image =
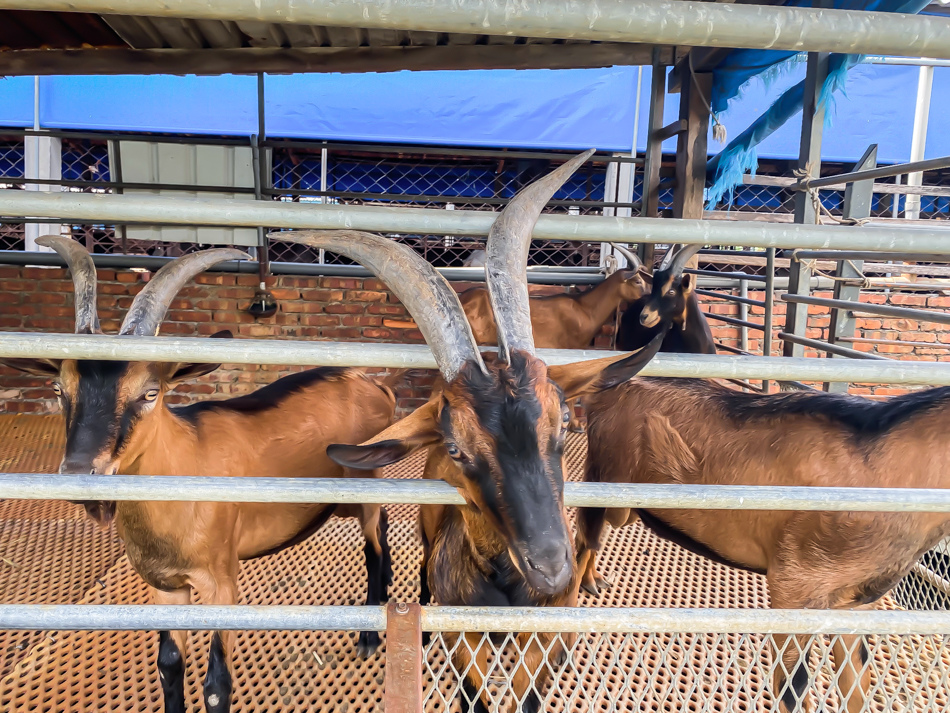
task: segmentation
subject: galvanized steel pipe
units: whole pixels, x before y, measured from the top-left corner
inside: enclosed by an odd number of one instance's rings
[[[376,343],[238,339],[234,340],[160,337],[120,337],[108,335],[90,335],[0,332],[0,356],[14,358],[129,360],[176,362],[413,368],[436,368],[435,362],[427,346]],[[758,356],[659,354],[640,373],[647,376],[797,381],[950,385],[950,363],[898,361],[868,361]],[[604,350],[570,350],[538,349],[537,353],[547,364],[565,364],[622,354]]]
[[[434,632],[485,631],[603,633],[702,633],[918,635],[950,634],[950,612],[702,609],[614,608],[445,607],[429,606],[421,608],[421,629]],[[206,605],[71,605],[0,604],[0,628],[7,630],[324,630],[337,631],[382,630],[386,628],[386,609],[381,606],[240,606]]]
[[[19,218],[39,217],[100,223],[130,223],[250,227],[265,225],[277,228],[316,229],[353,229],[384,233],[485,236],[499,213],[461,210],[452,211],[393,207],[241,201],[227,199],[26,191],[0,190],[0,216]],[[926,229],[873,225],[863,227],[771,224],[748,221],[673,220],[656,218],[554,215],[541,215],[532,237],[541,240],[565,240],[591,242],[712,244],[813,249],[839,249],[885,251],[913,251],[950,254],[950,229]],[[727,7],[753,7],[732,4]]]
[[[355,504],[362,503],[461,505],[465,502],[454,487],[441,481],[393,479],[353,479],[118,475],[65,475],[8,473],[0,475],[0,498],[21,499],[230,502]],[[658,484],[574,483],[565,483],[565,502],[567,506],[672,509],[899,512],[950,512],[950,489],[880,488],[840,488]]]
[[[201,3],[183,0],[0,0],[0,8],[186,18],[226,21],[244,21],[454,33],[627,42],[666,45],[752,48],[950,58],[950,20],[939,17],[919,17],[905,14],[666,0],[546,0],[542,2],[514,2],[507,0],[393,0],[374,2],[315,0],[223,0]]]

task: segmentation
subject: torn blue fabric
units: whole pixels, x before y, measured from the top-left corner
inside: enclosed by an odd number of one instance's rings
[[[714,183],[707,192],[707,209],[713,209],[726,195],[731,204],[735,188],[742,183],[742,177],[747,171],[754,175],[757,168],[756,146],[801,110],[804,96],[804,82],[800,82],[783,93],[764,114],[732,141],[708,165],[714,176]],[[782,51],[741,49],[730,52],[713,70],[713,84],[710,107],[713,114],[717,115],[727,109],[731,102],[740,97],[744,86],[754,77],[760,76],[767,84],[794,60],[801,57],[801,53]],[[819,104],[826,109],[826,120],[831,115],[829,103],[834,93],[844,89],[848,71],[863,59],[856,55],[832,54],[829,60],[829,73],[822,87]],[[834,9],[897,12],[916,14],[929,4],[929,0],[835,0]],[[789,0],[783,4],[790,6],[813,7],[813,0]]]

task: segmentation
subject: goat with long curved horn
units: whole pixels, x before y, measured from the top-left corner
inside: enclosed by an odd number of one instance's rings
[[[612,248],[627,260],[628,264],[628,269],[634,271],[639,271],[642,266],[642,262],[637,255],[618,243],[610,243]]]
[[[592,156],[595,150],[591,149],[573,158],[546,176],[531,184],[515,195],[492,225],[487,242],[486,280],[492,308],[497,326],[499,353],[501,360],[510,361],[510,350],[518,349],[534,355],[534,342],[531,323],[526,271],[531,235],[543,207],[571,175]]]
[[[386,283],[411,314],[434,355],[440,371],[447,382],[454,380],[466,362],[473,361],[483,374],[487,371],[457,295],[442,275],[417,253],[407,246],[374,234],[352,230],[303,230],[271,233],[268,237],[332,251],[357,261]]]
[[[51,248],[65,260],[71,274],[74,287],[75,334],[102,334],[97,313],[97,277],[96,268],[91,255],[86,249],[73,239],[54,235],[47,235],[37,238],[36,243],[41,246]]]
[[[217,248],[200,251],[178,258],[159,269],[147,285],[135,297],[120,328],[119,335],[157,336],[161,324],[172,301],[185,284],[198,274],[217,264],[230,260],[247,260],[249,255],[239,250],[228,248]]]

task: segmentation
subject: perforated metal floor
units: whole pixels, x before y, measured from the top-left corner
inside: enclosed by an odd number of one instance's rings
[[[162,699],[154,667],[158,636],[150,632],[0,632],[0,711],[162,711]],[[0,500],[0,603],[147,603],[146,587],[130,567],[114,531],[104,532],[85,519],[79,506]],[[364,662],[355,656],[355,634],[327,632],[246,632],[236,636],[234,712],[321,710],[339,713],[368,713],[382,710],[384,652]],[[667,607],[766,607],[769,601],[763,578],[710,563],[658,539],[637,525],[608,533],[599,568],[614,585],[597,600],[582,594],[581,605]],[[334,519],[306,542],[273,556],[242,563],[240,583],[243,604],[362,604],[365,590],[361,535],[355,522]],[[53,472],[61,456],[62,428],[58,417],[0,416],[0,463],[6,472]],[[405,601],[417,600],[420,547],[415,529],[415,506],[390,507],[394,576],[393,599]],[[191,710],[201,711],[200,689],[210,637],[205,633],[191,635],[187,687]],[[607,687],[621,687],[637,665],[663,666],[670,649],[661,646],[642,658],[590,652],[595,660],[607,655],[620,676],[604,676]],[[715,709],[747,710],[743,689],[762,687],[762,677],[741,668],[730,674],[727,660],[719,660],[723,678],[734,676],[732,700]],[[570,479],[580,479],[587,442],[582,436],[571,436],[567,453]],[[388,470],[388,477],[420,477],[423,456],[419,454]],[[441,647],[434,647],[426,670],[443,671]],[[447,675],[435,685],[442,690],[453,686]],[[429,696],[431,711],[442,709],[437,696]],[[687,675],[682,661],[670,675]],[[628,703],[618,708],[634,710],[639,707]]]

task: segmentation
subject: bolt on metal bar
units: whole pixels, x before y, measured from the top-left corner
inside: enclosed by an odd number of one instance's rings
[[[644,633],[654,632],[671,633],[843,634],[884,635],[943,634],[950,632],[950,613],[941,611],[857,611],[827,610],[699,609],[548,607],[471,607],[427,606],[420,609],[421,631],[474,631]],[[221,605],[66,605],[0,604],[0,628],[8,630],[330,630],[334,631],[385,630],[388,618],[385,606],[245,606]]]
[[[781,300],[809,305],[824,306],[840,310],[845,310],[856,313],[908,318],[942,324],[950,324],[950,313],[891,306],[887,305],[879,305],[832,299],[790,294],[781,294]]]
[[[856,359],[889,361],[886,357],[840,346],[818,340],[802,337],[784,332],[780,332],[778,336],[785,341],[797,344],[817,350],[844,357],[848,357]]]
[[[806,190],[814,188],[820,188],[836,184],[890,177],[897,175],[950,168],[950,156],[900,164],[896,164],[813,179],[804,179],[793,185],[791,187],[797,190]]]
[[[427,346],[377,343],[239,339],[219,340],[196,338],[142,337],[0,332],[0,357],[19,358],[84,359],[180,362],[410,368],[434,369],[437,365]],[[807,358],[716,355],[659,354],[642,370],[641,375],[685,378],[766,379],[785,381],[846,381],[862,383],[950,385],[950,363],[898,361],[844,361]],[[624,354],[605,350],[570,350],[538,349],[538,356],[548,364],[566,364]],[[491,352],[494,348],[487,347],[482,351]]]
[[[666,0],[548,0],[542,3],[520,3],[515,11],[507,0],[456,0],[450,4],[435,0],[394,0],[384,3],[356,3],[313,0],[292,3],[285,0],[219,0],[213,3],[195,3],[191,0],[57,0],[1,0],[0,8],[187,18],[197,20],[245,21],[487,35],[626,42],[668,45],[771,49],[950,58],[950,43],[946,42],[950,21],[940,17],[919,17],[908,14]]]
[[[34,192],[0,189],[0,216],[15,218],[45,218],[104,223],[133,223],[238,227],[268,226],[295,229],[354,229],[375,232],[426,235],[486,236],[498,214],[492,212],[393,207],[241,201],[222,198],[193,198],[156,196]],[[753,221],[670,220],[658,218],[554,215],[548,214],[539,217],[532,239],[589,242],[718,244],[768,248],[777,247],[894,251],[907,250],[950,254],[950,229],[912,229],[883,226],[864,227],[757,223]],[[739,279],[752,279],[743,273]]]
[[[390,479],[280,478],[257,477],[237,478],[204,476],[94,475],[63,475],[24,473],[0,473],[0,498],[21,499],[146,501],[362,504],[366,503],[460,505],[466,502],[454,487],[441,481]],[[899,512],[950,512],[950,489],[882,488],[829,488],[825,487],[586,483],[566,483],[564,501],[568,507],[616,507],[668,509]]]

